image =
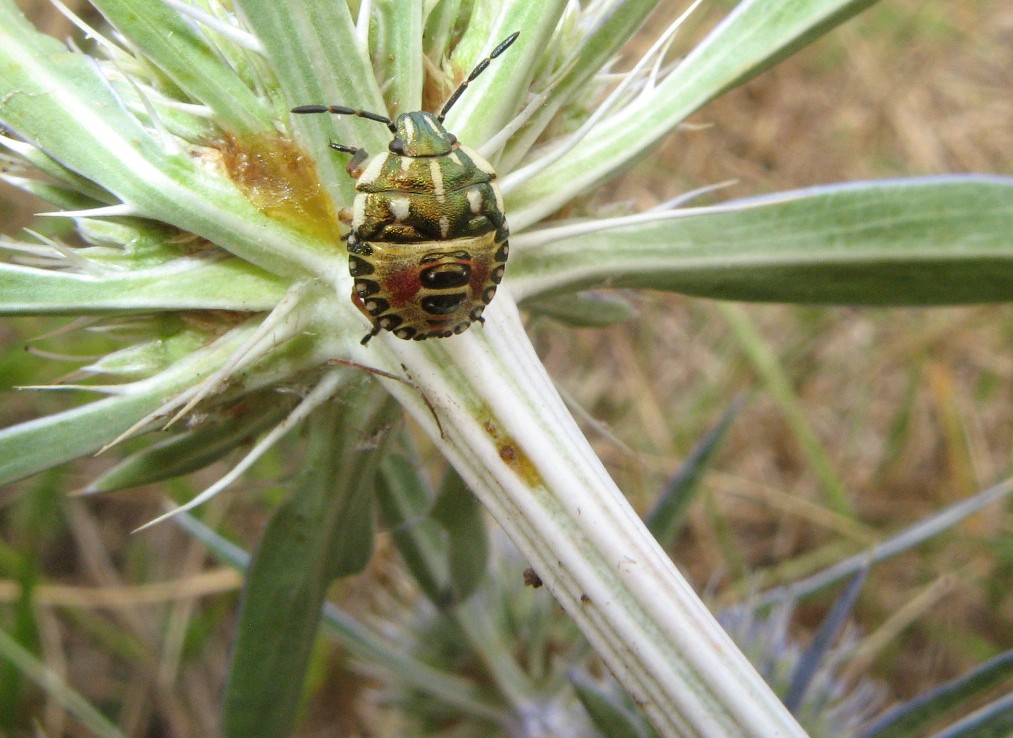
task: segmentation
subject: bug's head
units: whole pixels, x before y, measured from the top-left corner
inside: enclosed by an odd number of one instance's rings
[[[457,146],[457,138],[446,130],[435,115],[422,111],[403,113],[395,121],[396,133],[389,145],[390,152],[400,155],[413,157],[442,156],[450,153]]]

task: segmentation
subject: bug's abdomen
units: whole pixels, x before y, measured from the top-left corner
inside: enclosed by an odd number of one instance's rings
[[[433,337],[444,337],[467,330],[471,323],[480,320],[485,307],[491,301],[502,278],[508,253],[508,242],[497,238],[500,228],[480,235],[447,240],[404,243],[378,241],[349,243],[351,272],[354,279],[353,298],[362,311],[382,328],[391,331],[400,338],[420,340]]]

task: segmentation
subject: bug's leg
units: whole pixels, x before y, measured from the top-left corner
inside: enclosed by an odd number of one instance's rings
[[[363,346],[367,345],[372,338],[380,333],[381,327],[378,322],[373,324],[372,329],[362,338],[360,342]]]
[[[396,381],[417,391],[420,395],[433,417],[442,438],[446,438],[440,419],[433,404],[411,376],[403,363],[401,367],[408,378],[401,377],[377,368],[367,366],[350,360],[334,358],[327,362],[331,365],[340,365],[363,370],[375,375]]]
[[[383,123],[393,134],[397,135],[397,129],[393,121],[386,116],[380,114],[337,105],[303,105],[292,108],[290,112],[297,114],[315,114],[326,113],[338,115],[349,115]],[[352,159],[345,167],[352,178],[358,178],[362,172],[362,165],[368,157],[368,153],[362,149],[341,144],[329,142],[332,149],[352,154]]]
[[[363,148],[353,147],[331,141],[329,145],[332,149],[347,153],[352,154],[352,157],[346,165],[346,172],[354,179],[358,179],[364,170],[363,165],[369,156],[368,152]]]
[[[367,309],[360,295],[356,289],[352,290],[351,299],[353,303],[365,317],[369,319],[372,324],[370,332],[365,335],[360,342],[363,346],[367,345],[371,338],[379,334],[382,329],[380,323]]]

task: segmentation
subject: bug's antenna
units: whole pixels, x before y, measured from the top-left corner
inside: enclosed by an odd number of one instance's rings
[[[467,78],[455,91],[444,105],[438,116],[437,120],[442,123],[446,115],[450,109],[467,88],[469,84],[477,78],[488,66],[490,62],[504,52],[517,38],[520,32],[513,33],[501,42],[487,57],[480,61]]]
[[[293,107],[290,112],[297,114],[304,114],[327,113],[342,115],[351,115],[379,122],[384,123],[392,133],[397,134],[397,129],[393,122],[387,117],[379,114],[361,110],[354,109],[343,106],[309,105]]]

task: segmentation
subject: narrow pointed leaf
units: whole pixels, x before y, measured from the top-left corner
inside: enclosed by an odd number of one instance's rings
[[[155,377],[119,387],[119,394],[74,408],[0,430],[0,485],[9,483],[62,463],[97,452],[163,404],[165,400],[217,369],[250,333],[249,326],[234,330],[211,345],[186,357]]]
[[[108,272],[100,276],[92,274],[40,269],[0,263],[0,314],[13,315],[69,314],[82,315],[159,310],[210,310],[267,311],[274,307],[284,294],[287,285],[280,279],[241,260],[181,259],[161,268],[128,272]]]
[[[626,108],[601,124],[570,154],[533,178],[506,199],[513,228],[523,228],[552,213],[580,192],[624,170],[671,131],[689,115],[722,92],[746,80],[871,4],[875,0],[745,0],[658,85],[648,98]]]
[[[230,420],[210,423],[195,430],[178,434],[131,455],[90,483],[86,489],[87,493],[100,493],[135,487],[181,476],[206,467],[282,420],[288,408],[284,406],[266,405],[262,408],[254,409],[244,414],[238,410]],[[258,402],[255,395],[249,402]],[[266,401],[267,397],[259,397],[260,401]]]
[[[461,602],[475,590],[486,571],[489,545],[486,526],[480,505],[455,472],[450,471],[439,492],[434,494],[417,470],[402,457],[392,456],[384,460],[378,491],[378,498],[385,522],[390,528],[393,541],[416,581],[433,604],[441,608]]]
[[[531,314],[546,316],[565,324],[577,327],[602,327],[629,321],[637,316],[637,309],[622,295],[598,291],[585,291],[573,294],[550,296],[530,299],[525,302],[525,307]]]
[[[101,203],[85,196],[77,191],[58,184],[54,185],[40,180],[14,177],[9,175],[1,175],[0,179],[24,191],[66,210],[85,210],[100,207]]]
[[[817,679],[819,674],[829,668],[827,661],[831,647],[853,614],[854,607],[862,587],[869,573],[867,566],[856,575],[837,599],[829,613],[825,616],[812,640],[804,650],[795,667],[788,690],[784,697],[784,703],[793,714],[799,714],[803,706],[806,693]]]
[[[288,107],[311,104],[340,105],[385,114],[384,101],[370,62],[369,50],[360,43],[349,9],[326,0],[307,0],[296,3],[280,3],[273,0],[238,0],[237,5],[260,41],[278,79],[279,87],[288,94]],[[374,153],[385,150],[390,132],[381,124],[352,116],[298,115],[291,121],[302,145],[313,157],[319,178],[335,203],[350,203],[353,192],[353,182],[344,171],[345,158],[339,157],[327,144],[331,140],[347,145],[365,148]]]
[[[432,511],[433,518],[443,526],[447,535],[447,556],[449,564],[450,582],[455,601],[460,602],[472,594],[481,582],[487,571],[490,549],[490,543],[484,511],[475,496],[456,472],[450,468],[444,480]]]
[[[962,707],[979,702],[982,696],[1005,686],[1008,693],[1013,682],[1013,651],[1008,651],[991,659],[965,674],[892,709],[862,731],[859,738],[899,738],[921,734],[944,716]]]
[[[676,473],[668,482],[645,519],[645,523],[652,534],[666,548],[672,546],[702,478],[732,423],[745,403],[741,395],[730,404],[716,425],[712,428],[697,442]]]
[[[222,734],[229,737],[258,738],[289,736],[294,722],[326,591],[335,578],[362,569],[372,552],[373,533],[371,507],[373,476],[382,447],[359,448],[360,434],[390,422],[390,401],[380,393],[357,382],[347,388],[358,400],[350,409],[333,402],[321,408],[310,420],[310,441],[294,491],[273,517],[250,566],[225,699]]]
[[[817,573],[788,585],[773,588],[750,598],[754,608],[803,597],[844,578],[851,576],[870,565],[907,551],[951,528],[966,518],[997,502],[1013,495],[1013,478],[1008,478],[994,486],[951,504],[925,519],[913,524],[882,541],[872,548],[838,562]]]
[[[384,522],[391,532],[392,540],[413,577],[427,598],[438,607],[445,607],[454,600],[450,587],[444,536],[439,524],[429,516],[433,495],[422,476],[402,456],[393,455],[384,459],[377,489],[377,497]]]
[[[387,109],[394,115],[422,109],[422,98],[425,70],[422,57],[423,33],[423,3],[404,3],[397,0],[377,0],[374,4],[380,17],[377,25],[383,38],[378,39],[378,55],[391,62],[383,68],[389,73],[389,85],[385,92],[388,103]]]
[[[440,58],[446,51],[451,43],[454,32],[459,20],[462,0],[440,0],[430,11],[425,20],[425,30],[423,40],[425,53],[432,58]]]
[[[454,106],[446,118],[447,129],[468,145],[478,146],[498,132],[525,102],[536,61],[550,40],[566,4],[563,0],[542,0],[538,3],[527,0],[502,0],[496,3],[474,4],[468,28],[454,50],[453,62],[466,74],[501,41],[513,33],[520,32],[520,37],[486,69]]]
[[[519,134],[510,141],[504,162],[511,168],[517,164],[516,156],[509,156],[515,151],[526,153],[563,105],[569,101],[585,92],[590,81],[620,50],[659,3],[659,0],[625,0],[616,4],[598,18],[593,28],[580,42],[579,53],[572,64],[550,93],[546,101],[532,117]]]
[[[800,190],[690,210],[669,220],[637,223],[568,237],[526,249],[523,236],[513,239],[518,245],[511,264],[511,287],[523,297],[602,286],[660,289],[719,299],[834,304],[895,305],[930,305],[996,302],[1013,298],[1013,178],[978,176],[949,177],[857,183]]]
[[[126,738],[124,734],[89,702],[65,682],[62,676],[33,654],[25,649],[4,630],[0,630],[0,658],[10,662],[20,671],[31,679],[46,692],[48,698],[65,709],[79,721],[86,729],[99,738]]]
[[[273,114],[234,71],[195,30],[196,24],[182,17],[166,3],[155,3],[145,0],[95,0],[94,5],[112,25],[140,49],[188,95],[212,109],[216,118],[230,133],[244,135],[269,131],[273,124]]]
[[[1009,693],[987,704],[945,729],[934,734],[931,738],[1006,738],[1013,733],[1013,693]]]
[[[581,702],[601,736],[608,738],[653,738],[657,735],[643,722],[642,718],[623,704],[616,694],[606,689],[587,675],[580,672],[572,671],[569,677]]]
[[[355,657],[368,665],[369,670],[379,669],[387,672],[402,683],[458,708],[464,713],[481,719],[498,723],[506,720],[504,711],[493,704],[488,695],[482,694],[472,681],[461,675],[452,674],[424,663],[403,648],[403,644],[389,640],[330,602],[324,602],[322,629],[333,640]],[[174,522],[207,546],[212,553],[224,562],[241,570],[248,568],[251,556],[237,546],[206,526],[188,513],[184,512],[174,518]]]
[[[171,150],[172,146],[140,123],[87,56],[70,51],[50,37],[36,32],[9,0],[0,0],[0,121],[66,167],[96,182],[119,198],[136,214],[162,221],[198,235],[273,273],[295,276],[330,273],[335,251],[329,232],[317,220],[300,218],[299,228],[268,217],[225,176],[201,164],[188,153]]]

